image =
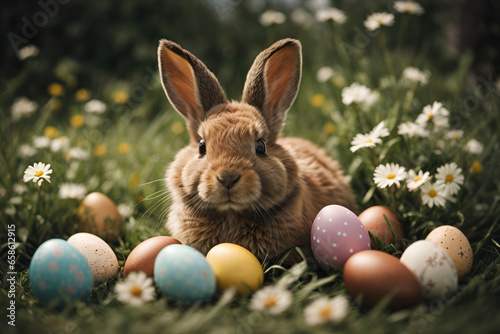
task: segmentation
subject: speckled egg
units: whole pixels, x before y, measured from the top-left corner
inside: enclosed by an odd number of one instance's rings
[[[395,214],[389,209],[383,206],[373,206],[363,211],[358,217],[368,231],[371,232],[378,237],[383,240],[386,245],[399,242],[403,236],[403,232],[400,224]],[[385,218],[386,217],[390,220],[393,230],[392,231]],[[375,243],[372,240],[372,248],[376,249]]]
[[[314,257],[323,269],[328,270],[330,265],[335,266],[342,267],[349,257],[357,252],[371,249],[371,244],[369,235],[365,227],[354,213],[345,207],[338,205],[330,205],[323,208],[317,215],[312,225],[311,238],[311,245]]]
[[[93,286],[93,279],[91,270],[84,256],[74,247],[64,240],[60,239],[50,239],[39,246],[32,258],[29,269],[29,275],[31,290],[36,298],[43,303],[48,303],[55,300],[62,302],[68,300],[85,299],[89,297]]]
[[[356,253],[346,261],[343,270],[344,281],[347,291],[355,298],[361,295],[362,305],[373,306],[383,299],[390,295],[389,307],[396,309],[410,307],[420,302],[422,295],[422,290],[419,282],[416,276],[397,258],[389,254],[375,250],[367,250]]]
[[[79,232],[88,232],[97,235],[105,240],[109,242],[116,242],[121,232],[122,226],[122,218],[114,202],[110,198],[103,194],[98,192],[94,192],[87,195],[82,201],[77,210],[77,216],[76,216],[79,226]]]
[[[78,250],[86,259],[91,269],[94,278],[94,282],[105,282],[117,275],[119,267],[117,257],[109,245],[102,239],[92,234],[82,232],[72,235],[67,242]]]
[[[198,301],[203,302],[209,301],[215,291],[216,285],[214,274],[204,255],[195,249],[185,245],[172,244],[161,250],[155,260],[154,267],[154,280],[161,291],[170,299],[180,302],[194,302]]]
[[[473,261],[473,255],[470,243],[467,238],[458,228],[448,225],[444,225],[433,230],[425,239],[434,243],[443,248],[451,258],[455,266],[459,280],[463,279],[471,269]]]
[[[167,246],[173,244],[182,244],[177,239],[167,236],[157,236],[144,241],[135,247],[129,255],[124,266],[124,277],[128,276],[129,273],[142,271],[149,277],[153,277],[154,273],[154,266],[155,260],[160,251]]]
[[[207,254],[207,260],[213,270],[216,277],[217,286],[217,290],[221,292],[235,285],[238,294],[243,295],[247,295],[260,288],[263,283],[264,274],[261,264],[252,252],[241,246],[230,243],[223,243],[213,247]]]
[[[444,249],[430,241],[424,240],[419,240],[410,245],[404,252],[401,257],[400,261],[410,269],[417,277],[422,288],[424,298],[429,299],[440,299],[455,291],[458,286],[458,281],[457,272],[451,259]]]

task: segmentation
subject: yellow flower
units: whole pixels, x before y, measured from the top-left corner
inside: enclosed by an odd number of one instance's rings
[[[476,161],[473,161],[472,166],[473,171],[477,174],[481,173],[483,169],[482,165],[481,164],[478,160],[474,160]]]
[[[123,91],[115,91],[112,95],[113,100],[117,103],[119,104],[123,104],[127,102],[129,98],[129,96],[127,92]]]
[[[324,105],[326,97],[322,94],[316,94],[312,96],[311,100],[311,104],[315,107],[321,107]]]
[[[138,187],[141,178],[139,173],[137,172],[135,172],[130,176],[129,181],[129,185],[131,189]]]
[[[94,155],[97,157],[101,157],[105,155],[107,150],[105,145],[101,144],[97,145],[96,145],[94,149]]]
[[[72,127],[78,128],[83,126],[85,122],[83,115],[79,114],[75,115],[70,118],[70,123]]]
[[[336,129],[335,128],[334,124],[333,124],[329,122],[324,125],[323,130],[324,132],[330,134],[334,134]]]
[[[124,154],[128,153],[130,149],[130,145],[127,143],[123,142],[118,145],[118,150],[120,154]]]
[[[171,126],[171,131],[175,134],[180,134],[184,131],[184,127],[182,123],[177,121],[175,122],[173,122]]]
[[[58,135],[58,131],[55,127],[51,126],[47,126],[44,130],[43,132],[44,136],[48,137],[49,138],[56,138]]]
[[[48,87],[48,93],[53,96],[60,96],[64,95],[65,91],[64,87],[61,85],[57,83],[51,83]]]
[[[90,94],[89,90],[83,88],[78,90],[77,90],[75,94],[75,98],[79,101],[85,101],[89,99],[90,98]]]

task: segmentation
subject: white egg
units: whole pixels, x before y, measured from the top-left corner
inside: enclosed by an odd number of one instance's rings
[[[409,246],[402,255],[400,260],[405,265],[417,276],[422,288],[425,299],[444,299],[449,298],[450,294],[456,290],[458,286],[458,281],[457,272],[451,258],[444,249],[430,241],[420,240]]]
[[[86,259],[90,267],[95,282],[104,282],[116,276],[118,272],[119,267],[117,258],[110,246],[103,240],[95,235],[88,233],[77,233],[70,237],[67,241],[70,245],[74,246]]]

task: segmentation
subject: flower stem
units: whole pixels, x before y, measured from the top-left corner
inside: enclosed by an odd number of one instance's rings
[[[374,148],[369,148],[369,149],[371,156],[374,167],[378,166],[378,160],[373,149]]]
[[[381,31],[379,35],[379,43],[383,53],[383,57],[387,67],[390,73],[391,79],[393,83],[394,86],[396,86],[396,78],[395,73],[389,53],[387,47],[386,39],[384,31]]]
[[[332,29],[332,34],[335,45],[335,47],[339,55],[339,57],[344,64],[343,64],[346,71],[350,78],[352,79],[352,71],[350,63],[350,59],[348,57],[345,49],[342,43],[340,35],[335,23],[332,20],[331,25]]]

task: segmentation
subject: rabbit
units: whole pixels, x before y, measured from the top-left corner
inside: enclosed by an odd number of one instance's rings
[[[302,61],[302,47],[298,40],[284,39],[275,43],[257,56],[246,78],[241,102],[228,101],[217,79],[198,58],[174,42],[162,39],[159,44],[158,54],[161,83],[172,106],[184,117],[191,140],[189,145],[178,152],[166,172],[166,184],[172,196],[166,227],[173,237],[205,254],[214,246],[221,243],[232,243],[245,247],[261,261],[275,259],[294,247],[302,247],[307,256],[311,255],[310,237],[313,219],[324,206],[338,204],[356,210],[355,198],[338,164],[325,154],[324,150],[305,139],[278,136],[284,124],[287,112],[296,97],[301,79]]]

